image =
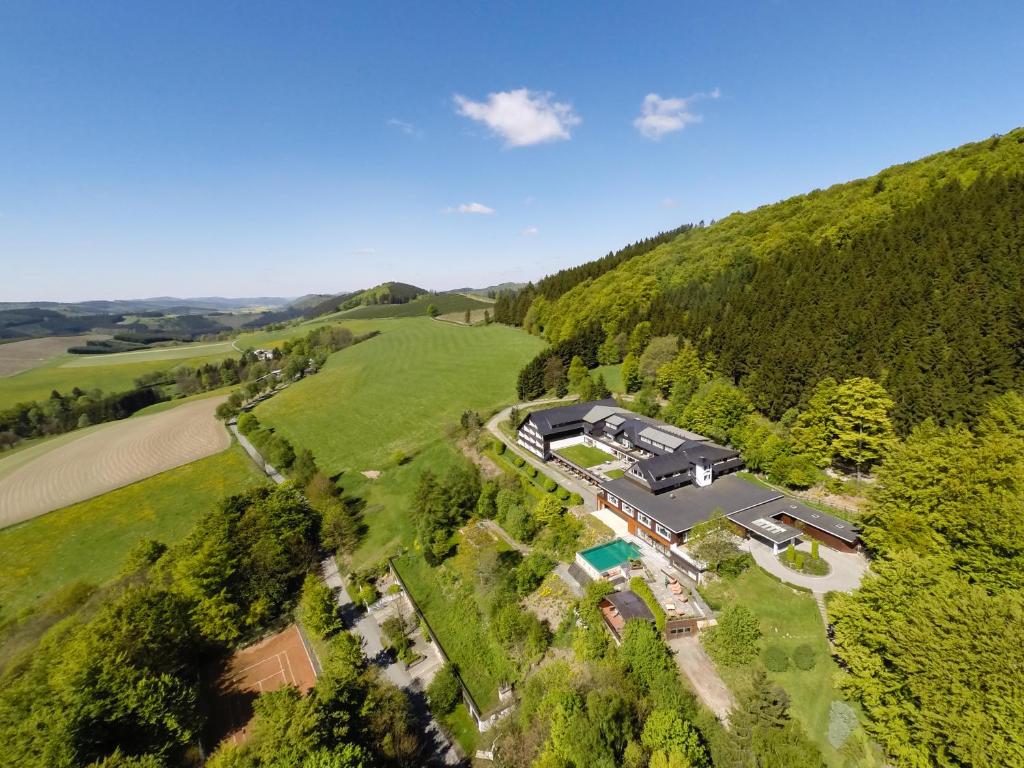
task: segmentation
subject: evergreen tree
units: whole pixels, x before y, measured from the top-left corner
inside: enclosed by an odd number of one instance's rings
[[[634,392],[640,388],[641,382],[641,378],[639,374],[639,368],[636,357],[633,352],[629,352],[623,360],[621,371],[624,389],[627,393]]]

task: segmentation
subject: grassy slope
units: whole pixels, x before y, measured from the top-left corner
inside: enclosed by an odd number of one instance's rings
[[[260,420],[275,428],[296,445],[311,449],[322,467],[331,474],[346,473],[342,483],[347,492],[366,496],[369,536],[355,557],[357,567],[380,558],[406,539],[410,526],[405,518],[409,494],[423,468],[441,470],[456,459],[442,431],[469,408],[484,414],[514,399],[517,371],[543,346],[539,339],[506,326],[465,327],[435,322],[425,317],[351,325],[357,333],[372,325],[384,329],[378,337],[333,355],[320,373],[302,381],[256,408]],[[401,467],[391,466],[390,457],[399,449],[414,459]],[[357,473],[365,470],[383,470],[383,476],[370,482]]]
[[[1007,170],[1019,173],[1024,167],[1024,127],[1005,134],[994,147],[989,139],[884,170],[875,176],[817,190],[747,212],[733,214],[705,228],[692,230],[642,256],[632,259],[594,280],[582,283],[560,297],[542,317],[548,337],[554,342],[594,321],[614,321],[628,313],[630,307],[645,311],[654,293],[698,280],[709,281],[712,277],[745,261],[769,259],[795,241],[838,241],[893,217],[899,211],[909,209],[937,186],[956,179],[970,185],[981,173]]]
[[[430,568],[418,553],[411,552],[396,560],[396,566],[448,655],[456,665],[464,682],[480,707],[485,710],[497,703],[497,688],[502,681],[513,678],[515,671],[503,649],[492,639],[480,614],[474,590],[476,583],[476,566],[482,551],[486,549],[502,552],[511,550],[506,543],[474,527],[469,527],[460,535],[457,553],[437,568]]]
[[[790,654],[797,645],[806,643],[814,648],[818,661],[813,669],[805,672],[792,667],[784,673],[769,672],[769,676],[783,687],[791,696],[791,711],[803,724],[809,735],[822,750],[829,765],[838,766],[843,764],[842,756],[826,741],[831,701],[844,698],[832,683],[838,669],[831,658],[821,618],[813,598],[808,594],[795,591],[770,578],[760,568],[752,567],[735,580],[719,580],[706,588],[706,592],[716,605],[738,604],[747,607],[759,617],[763,637],[762,646],[777,644]],[[735,669],[723,668],[721,672],[729,685],[740,694],[748,688],[752,667],[742,667]],[[855,738],[864,738],[862,730]]]
[[[363,306],[340,313],[341,318],[364,319],[410,317],[427,316],[427,307],[432,304],[442,313],[455,312],[463,312],[467,309],[474,310],[482,310],[491,308],[493,303],[459,294],[437,294],[422,296],[404,304],[388,304]]]
[[[17,613],[55,589],[76,580],[99,584],[115,576],[127,551],[141,538],[155,538],[170,544],[178,541],[189,531],[196,519],[223,495],[238,492],[264,480],[247,455],[236,445],[226,451],[66,508],[0,531],[0,602],[6,614]]]
[[[603,375],[607,388],[614,394],[619,394],[624,393],[624,389],[621,370],[621,364],[599,366],[590,373],[596,379],[598,374]]]

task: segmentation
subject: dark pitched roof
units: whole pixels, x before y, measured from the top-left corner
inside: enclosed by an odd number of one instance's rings
[[[613,480],[600,483],[601,488],[625,501],[675,533],[681,533],[710,518],[719,508],[725,515],[782,497],[779,493],[731,475],[719,479],[705,487],[690,485],[663,494],[653,494],[624,476]]]
[[[595,406],[617,406],[615,399],[608,398],[603,400],[578,403],[536,411],[529,414],[525,420],[531,422],[542,436],[555,434],[575,428],[582,428],[584,416]]]
[[[639,619],[654,622],[655,618],[647,604],[635,593],[629,590],[611,593],[604,598],[615,608],[624,620]]]
[[[809,526],[825,532],[851,544],[856,544],[859,538],[858,528],[852,523],[800,503],[791,498],[784,497],[765,505],[765,516],[787,515]]]

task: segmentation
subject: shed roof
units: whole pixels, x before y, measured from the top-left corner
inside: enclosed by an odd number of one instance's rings
[[[630,590],[625,590],[609,594],[605,598],[617,611],[624,620],[639,619],[654,622],[655,618],[647,604],[634,592]]]

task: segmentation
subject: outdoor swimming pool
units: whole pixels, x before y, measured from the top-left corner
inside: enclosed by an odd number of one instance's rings
[[[599,573],[604,573],[640,555],[639,551],[635,546],[617,538],[611,541],[578,553],[591,567]]]

